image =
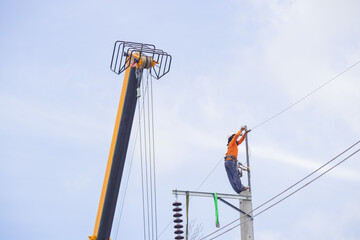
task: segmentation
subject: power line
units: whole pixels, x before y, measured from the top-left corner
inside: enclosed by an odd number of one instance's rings
[[[360,61],[358,61],[346,69],[329,80],[312,91],[294,103],[284,109],[278,113],[274,115],[252,128],[252,130],[253,130],[271,120],[288,110],[299,103],[304,100],[311,95],[322,88],[323,87],[342,75],[360,63]],[[203,185],[212,174],[218,166],[222,160],[222,158],[204,179],[200,184],[197,190]],[[166,229],[170,226],[171,222],[170,220],[170,222],[159,235],[158,238],[164,233]],[[289,189],[292,188],[291,186]],[[280,195],[283,194],[282,192]],[[274,197],[275,198],[279,196]],[[255,210],[254,208],[253,212]],[[220,230],[219,228],[218,232]]]
[[[273,119],[278,116],[284,112],[288,110],[302,101],[329,83],[342,75],[346,72],[360,63],[360,61],[358,61],[346,69],[329,80],[320,86],[315,89],[305,96],[289,106],[283,110],[264,121],[252,128],[250,129],[253,130],[258,127]],[[220,160],[211,171],[205,178],[201,183],[199,187],[200,188],[210,176],[214,171],[217,167],[221,161],[222,160]]]
[[[358,61],[343,71],[332,78],[315,89],[294,103],[284,109],[276,114],[267,119],[254,127],[251,129],[253,130],[262,125],[266,123],[283,113],[299,103],[304,100],[311,95],[319,90],[323,87],[339,77],[354,67],[360,63],[360,61]]]
[[[260,212],[254,215],[253,218],[254,218],[280,203],[288,198],[301,190],[313,182],[327,173],[345,161],[360,151],[360,149],[358,149],[350,155],[335,165],[329,169],[301,187],[283,198],[278,201]],[[222,233],[210,239],[214,239],[239,226],[243,224],[247,221],[246,219],[246,221],[233,227]]]
[[[360,151],[360,149],[358,149],[347,157],[315,178],[310,181],[299,188],[273,204],[256,214],[252,216],[254,218],[259,215],[285,200],[307,186],[327,173],[348,159]],[[347,149],[326,163],[305,177],[282,192],[254,209],[254,210],[246,214],[250,214],[252,213],[256,210],[273,200],[284,193],[298,184],[318,171],[333,161],[359,143],[360,143],[360,141],[358,141]],[[239,221],[239,220],[244,217],[240,217],[221,228],[209,234],[203,238],[201,239],[204,239],[216,233],[229,226],[235,222]],[[249,219],[244,222],[239,224],[238,224],[222,233],[210,239],[214,239],[239,226],[243,224],[249,220]]]
[[[151,73],[150,74],[151,68],[149,72],[148,70],[148,78],[150,75],[150,85],[151,105],[151,110],[152,130],[152,140],[153,146],[152,144],[153,162],[153,169],[154,181],[153,179],[154,187],[154,198],[155,216],[154,214],[155,220],[155,239],[157,239],[157,227],[158,229],[157,222],[157,194],[156,181],[156,177],[155,150],[155,136],[154,117],[154,108],[153,89],[152,85],[153,79]]]
[[[149,239],[156,239],[157,235],[157,213],[156,200],[155,163],[154,146],[152,140],[154,140],[153,108],[150,107],[150,96],[151,98],[151,106],[153,107],[153,98],[149,92],[146,97],[145,91],[148,90],[148,92],[153,91],[149,89],[149,81],[150,75],[148,73],[146,84],[143,82],[142,87],[143,97],[142,101],[143,109],[146,109],[148,111],[144,111],[143,118],[144,150],[141,146],[139,151],[144,153],[144,159],[142,159],[142,155],[141,153],[142,171],[142,189],[145,185],[145,190],[143,190],[143,199],[146,203],[146,209],[144,209],[145,204],[143,201],[143,208],[144,212],[143,221],[147,223],[147,229],[143,229],[148,233]],[[146,236],[143,237],[146,239]]]

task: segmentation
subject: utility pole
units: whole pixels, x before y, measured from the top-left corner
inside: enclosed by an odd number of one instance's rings
[[[248,139],[248,135],[247,133],[245,137],[246,151],[246,155],[247,167],[250,168],[249,154]],[[247,172],[248,180],[248,185],[250,189],[251,192],[251,186],[250,175],[250,171]],[[245,131],[247,131],[247,126],[245,126]]]
[[[244,191],[239,194],[231,194],[217,193],[216,198],[222,202],[240,213],[241,233],[241,240],[248,240],[246,239],[252,240],[254,239],[253,230],[253,219],[251,211],[252,211],[252,205],[251,192],[247,191]],[[207,197],[214,198],[215,193],[205,192],[188,191],[178,190],[173,190],[173,195],[186,195],[196,197]],[[238,208],[226,200],[225,199],[239,200],[240,204],[240,208]]]
[[[241,229],[240,227],[241,235],[241,240],[253,240],[254,236],[253,221],[246,218],[244,214],[240,212],[240,223]],[[239,207],[243,212],[248,213],[252,213],[252,197],[251,190],[252,192],[250,177],[250,170],[247,172],[248,180],[249,191],[245,191],[240,194],[249,197],[244,199],[239,199]],[[246,149],[246,153],[247,167],[250,167],[249,156],[248,138],[248,134],[247,133],[245,139]],[[245,126],[245,130],[247,131],[247,126]]]
[[[250,213],[252,216],[252,200],[251,191],[245,191],[240,194],[249,198],[241,199],[239,201],[239,207],[242,212],[240,212],[240,226],[241,240],[252,240],[254,239],[253,220],[246,217],[246,216],[243,212],[247,213],[246,214]]]
[[[239,194],[227,194],[219,193],[199,192],[191,191],[173,190],[173,194],[177,196],[178,195],[185,195],[199,197],[208,197],[215,198],[219,200],[240,213],[240,232],[241,240],[254,240],[254,233],[252,212],[253,208],[252,207],[252,199],[250,175],[250,171],[251,170],[247,171],[249,191],[243,191]],[[250,167],[249,154],[248,139],[248,135],[247,133],[245,138],[246,150],[246,157],[247,167]],[[227,201],[225,199],[239,200],[239,208],[238,208]],[[245,126],[245,130],[247,131],[247,126]]]

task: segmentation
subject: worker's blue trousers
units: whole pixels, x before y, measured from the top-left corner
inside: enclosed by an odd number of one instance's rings
[[[232,187],[236,193],[241,193],[239,192],[243,191],[244,187],[241,182],[239,172],[237,167],[237,163],[231,160],[227,160],[226,162],[225,160],[225,167],[227,174],[229,180]]]

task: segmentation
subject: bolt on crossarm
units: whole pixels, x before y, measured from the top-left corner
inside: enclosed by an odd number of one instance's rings
[[[101,194],[99,204],[93,235],[88,237],[91,240],[109,240],[114,217],[117,200],[122,177],[131,130],[136,107],[138,89],[141,83],[142,75],[144,69],[148,69],[153,77],[159,79],[169,72],[171,63],[171,56],[160,49],[156,49],[154,45],[131,42],[120,41],[116,41],[114,46],[110,69],[117,74],[125,73],[117,114],[105,175]]]

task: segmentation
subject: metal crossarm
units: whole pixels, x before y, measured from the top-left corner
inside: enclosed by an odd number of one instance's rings
[[[215,193],[205,192],[188,191],[178,190],[173,190],[173,195],[186,195],[188,192],[190,196],[206,197],[210,197],[213,198],[214,194]],[[251,196],[241,194],[231,194],[217,193],[218,198],[228,199],[247,200],[251,201]]]
[[[218,199],[227,205],[243,214],[250,218],[252,221],[253,219],[254,218],[250,215],[246,213],[240,209],[236,207],[230,203],[220,197],[217,197]]]

